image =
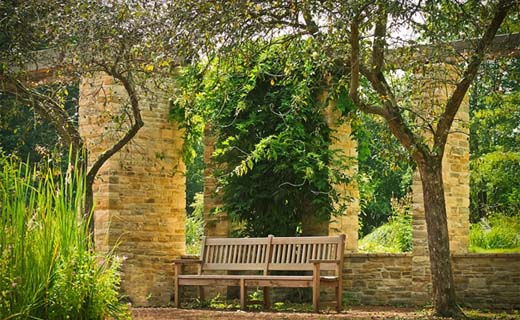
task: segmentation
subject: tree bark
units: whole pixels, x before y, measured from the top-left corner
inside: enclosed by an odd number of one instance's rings
[[[428,161],[418,165],[422,181],[424,202],[425,216],[427,228],[429,253],[432,279],[434,315],[444,317],[465,318],[464,314],[457,304],[453,279],[448,230],[447,217],[443,184],[442,169],[442,158],[437,157]]]

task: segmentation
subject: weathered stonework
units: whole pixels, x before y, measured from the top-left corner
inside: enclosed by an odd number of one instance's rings
[[[520,253],[513,253],[511,254],[455,254],[452,256],[455,286],[458,300],[462,305],[474,308],[479,308],[520,309]]]
[[[217,237],[228,237],[231,229],[231,223],[228,218],[227,212],[222,211],[214,212],[223,206],[221,198],[217,191],[217,180],[212,173],[216,166],[212,160],[212,155],[215,150],[215,145],[216,139],[213,135],[209,123],[205,129],[203,138],[204,152],[204,161],[205,165],[204,174],[204,214],[205,228],[204,233],[206,236]]]
[[[352,253],[345,256],[343,277],[344,285],[344,297],[346,298],[347,304],[356,305],[364,304],[369,305],[405,305],[414,304],[412,294],[410,290],[412,283],[412,254],[370,254]]]
[[[185,168],[182,158],[182,131],[168,121],[169,104],[167,96],[156,92],[148,97],[140,93],[140,104],[144,125],[133,140],[104,164],[96,179],[94,188],[95,200],[95,235],[97,250],[107,251],[116,246],[115,254],[126,257],[122,271],[122,289],[134,305],[142,306],[157,305],[167,305],[170,301],[173,290],[173,275],[172,260],[185,253]],[[79,118],[80,131],[87,144],[90,163],[102,152],[121,136],[121,131],[128,127],[125,121],[119,121],[127,102],[126,93],[121,84],[105,74],[97,74],[92,78],[84,79],[80,85]]]
[[[358,254],[346,254],[344,264],[344,295],[347,304],[356,305],[422,305],[430,303],[430,299],[421,296],[410,290],[411,286],[424,287],[429,284],[429,280],[416,276],[413,271],[413,254]],[[474,308],[520,309],[520,306],[520,254],[452,254],[455,287],[458,304]]]
[[[358,247],[358,237],[359,225],[358,218],[360,210],[359,201],[359,193],[357,184],[354,178],[356,176],[358,167],[357,162],[357,142],[353,139],[351,126],[349,122],[338,122],[342,114],[331,102],[325,112],[325,119],[330,128],[333,129],[331,149],[336,150],[341,150],[349,162],[350,170],[346,173],[354,179],[348,184],[335,184],[333,188],[342,196],[352,200],[346,203],[347,207],[343,215],[337,216],[332,218],[329,224],[329,235],[346,234],[345,251],[350,252],[356,252]]]

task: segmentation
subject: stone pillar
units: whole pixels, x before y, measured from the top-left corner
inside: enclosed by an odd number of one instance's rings
[[[205,165],[204,176],[204,214],[205,228],[204,233],[206,236],[217,237],[229,237],[231,225],[226,212],[219,211],[223,204],[222,200],[217,191],[217,180],[213,175],[213,171],[215,168],[215,164],[211,158],[215,148],[216,139],[213,135],[209,124],[207,124],[205,129],[203,142],[204,146],[204,161]]]
[[[469,124],[469,100],[467,95],[463,101],[457,114],[447,141],[443,162],[443,172],[444,186],[450,243],[450,249],[452,253],[466,253],[469,245]],[[421,180],[419,173],[415,171],[412,189],[413,197],[413,223],[412,292],[414,296],[414,301],[418,304],[429,303],[431,295],[431,277],[424,205]],[[458,79],[454,68],[448,65],[437,64],[428,75],[429,79],[418,82],[422,84],[422,96],[417,100],[419,108],[423,114],[423,118],[433,117],[439,107],[443,108],[454,89],[454,79]]]
[[[351,126],[349,122],[345,122],[339,123],[338,121],[341,115],[340,111],[336,109],[334,104],[331,101],[325,112],[325,119],[329,126],[333,130],[332,134],[331,149],[335,149],[342,150],[344,155],[350,163],[350,170],[347,174],[353,178],[349,184],[337,184],[333,186],[342,196],[353,199],[346,204],[347,208],[342,216],[332,217],[329,226],[329,235],[346,234],[345,251],[352,252],[356,252],[358,247],[358,237],[359,223],[358,221],[360,209],[359,204],[359,190],[355,178],[358,169],[357,162],[357,142],[351,137],[352,131]]]
[[[469,248],[469,235],[470,225],[469,218],[470,212],[469,208],[470,204],[470,179],[469,156],[469,98],[467,94],[461,105],[451,130],[453,132],[449,135],[443,160],[443,174],[449,234],[451,252],[459,254],[467,253]]]
[[[140,94],[140,104],[144,125],[133,140],[104,164],[97,177],[94,185],[95,211],[95,237],[97,250],[107,251],[115,247],[115,254],[126,258],[122,267],[122,291],[135,306],[167,305],[171,300],[173,292],[173,275],[172,260],[185,254],[185,166],[182,160],[182,131],[168,120],[169,105],[168,95],[155,92],[147,95]],[[88,148],[90,164],[102,152],[114,143],[128,126],[128,119],[124,116],[128,106],[127,94],[122,85],[105,74],[96,74],[92,78],[83,80],[80,86],[79,117],[79,128]]]

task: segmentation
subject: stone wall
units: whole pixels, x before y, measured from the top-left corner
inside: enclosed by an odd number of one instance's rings
[[[138,306],[157,305],[166,305],[171,301],[173,290],[173,273],[172,260],[185,252],[185,168],[182,158],[182,131],[168,121],[168,96],[156,92],[152,95],[140,94],[140,104],[144,125],[133,140],[104,164],[97,177],[94,185],[95,207],[95,234],[97,250],[106,251],[116,246],[116,254],[125,258],[122,271],[122,289],[133,304]],[[80,86],[79,117],[80,131],[88,146],[90,163],[101,153],[122,135],[122,131],[128,128],[128,121],[123,116],[128,104],[126,92],[122,86],[107,75],[97,74],[92,78],[83,80]]]
[[[425,301],[422,295],[417,295],[409,288],[416,287],[422,287],[427,294],[429,282],[420,277],[415,277],[412,271],[413,259],[412,254],[345,254],[343,279],[344,283],[344,294],[347,304],[354,305],[422,305],[432,303],[428,297]],[[458,303],[464,306],[479,308],[520,309],[520,253],[516,254],[453,254],[454,279]]]
[[[388,305],[413,304],[410,288],[412,284],[412,258],[411,254],[371,254],[351,253],[345,255],[343,276],[344,294],[347,304],[356,305]]]
[[[458,301],[463,305],[470,307],[479,308],[520,309],[520,253],[513,253],[509,254],[453,254],[453,260],[454,279]]]
[[[185,168],[181,158],[182,131],[167,121],[168,106],[167,97],[156,94],[152,97],[143,97],[141,107],[145,124],[134,140],[106,163],[100,171],[95,184],[95,220],[97,250],[108,251],[119,242],[116,253],[127,257],[123,269],[123,291],[135,305],[168,305],[172,295],[173,270],[171,261],[185,253]],[[469,236],[468,206],[469,192],[468,143],[467,136],[468,106],[466,98],[454,124],[455,132],[450,135],[443,164],[448,214],[448,223],[453,260],[454,279],[459,303],[474,307],[520,308],[520,254],[490,255],[466,255]],[[408,254],[356,254],[358,228],[359,196],[356,185],[336,186],[344,194],[356,198],[344,216],[332,220],[327,230],[330,234],[345,233],[347,237],[344,273],[344,296],[349,304],[386,305],[423,305],[431,302],[431,278],[420,176],[416,175],[414,180],[413,211],[413,252]],[[80,93],[80,130],[88,145],[91,160],[102,152],[121,134],[117,129],[125,128],[125,122],[117,122],[126,104],[126,95],[121,85],[104,74],[82,81]],[[205,233],[210,236],[229,236],[230,224],[225,213],[212,214],[211,210],[221,204],[216,189],[216,182],[210,173],[214,140],[208,127],[204,142],[205,148]],[[356,144],[351,137],[351,129],[348,123],[337,123],[337,114],[329,109],[324,116],[334,132],[333,148],[341,149],[347,157],[356,158]],[[450,89],[446,86],[445,91],[434,89],[431,98],[440,103]]]

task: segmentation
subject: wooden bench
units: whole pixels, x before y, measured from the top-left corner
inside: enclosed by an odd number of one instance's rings
[[[203,286],[210,286],[219,285],[240,287],[240,300],[241,310],[246,308],[246,287],[262,287],[264,291],[264,304],[266,308],[270,307],[270,287],[311,287],[313,292],[313,303],[314,311],[318,312],[320,287],[334,287],[336,296],[336,308],[339,312],[342,308],[342,275],[345,235],[337,236],[301,237],[279,237],[269,236],[265,238],[203,238],[200,259],[183,259],[175,260],[175,307],[180,308],[180,286],[199,286],[199,294],[203,300]],[[197,265],[197,274],[182,274],[182,265]],[[247,271],[247,274],[216,274],[212,271]],[[271,271],[287,271],[288,275],[272,275]],[[329,271],[330,275],[322,275],[322,271]]]

